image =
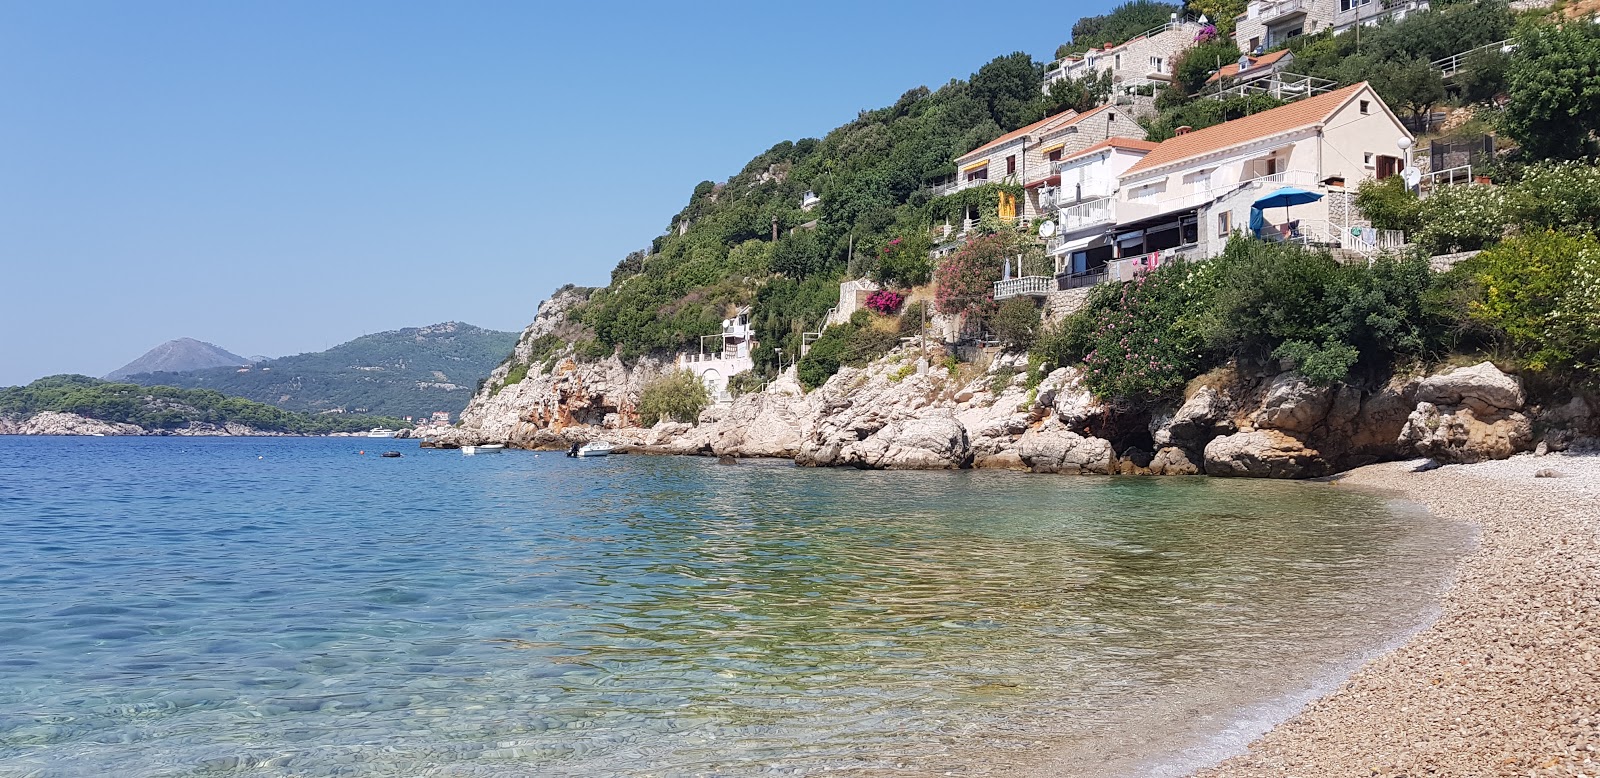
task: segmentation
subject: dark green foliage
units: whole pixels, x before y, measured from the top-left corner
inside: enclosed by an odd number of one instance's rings
[[[1506,71],[1506,92],[1510,99],[1501,124],[1529,157],[1571,160],[1596,154],[1594,132],[1600,129],[1600,27],[1587,21],[1569,21],[1562,24],[1526,24],[1517,30],[1517,48]]]
[[[690,371],[680,371],[655,380],[642,388],[637,408],[641,426],[652,426],[664,419],[682,422],[694,422],[710,401],[709,393],[703,383]]]
[[[405,422],[390,417],[298,413],[205,389],[188,389],[107,382],[75,374],[42,378],[28,385],[0,389],[0,415],[26,415],[43,411],[72,413],[107,422],[132,424],[155,430],[182,428],[192,423],[245,425],[261,431],[300,434],[322,434],[364,431],[378,426],[401,427]]]
[[[1039,97],[1039,86],[1044,70],[1026,53],[1016,52],[996,59],[982,66],[970,81],[970,89],[973,96],[984,104],[993,120],[1005,131],[1013,130],[1043,118],[1042,106]]]
[[[1222,255],[1208,263],[1209,288],[1214,290],[1199,330],[1215,354],[1291,358],[1312,381],[1327,383],[1344,379],[1362,358],[1375,368],[1389,365],[1397,354],[1422,354],[1433,349],[1440,324],[1423,303],[1431,281],[1427,262],[1419,258],[1398,259],[1380,258],[1368,263],[1341,264],[1325,253],[1308,251],[1295,246],[1235,238]]]
[[[1442,73],[1423,58],[1378,61],[1365,68],[1366,79],[1391,108],[1402,114],[1409,114],[1414,124],[1420,124],[1433,107],[1445,98],[1445,89]]]
[[[1469,102],[1478,103],[1489,103],[1508,89],[1508,75],[1511,57],[1498,49],[1489,49],[1472,53],[1464,60],[1461,71],[1455,78],[1456,84],[1461,87],[1463,98]]]
[[[1421,201],[1405,184],[1400,176],[1392,176],[1382,181],[1368,179],[1360,184],[1355,201],[1359,210],[1377,229],[1400,230],[1415,235],[1420,224]]]
[[[799,380],[805,388],[810,389],[820,386],[843,366],[864,366],[894,348],[899,343],[896,330],[879,326],[865,310],[857,312],[848,323],[827,328],[811,346],[805,357],[799,361],[797,372]]]
[[[1180,56],[1174,65],[1173,82],[1169,89],[1185,96],[1197,93],[1206,87],[1208,79],[1223,66],[1236,62],[1241,52],[1230,37],[1218,37],[1195,46]]]
[[[729,377],[727,387],[730,394],[735,397],[748,393],[758,391],[765,383],[764,379],[754,371],[743,371]]]
[[[1045,96],[1042,113],[1047,116],[1070,110],[1086,112],[1109,101],[1114,85],[1112,74],[1110,70],[1101,70],[1075,78],[1064,78],[1053,82]]]
[[[1116,7],[1106,14],[1078,18],[1072,28],[1072,39],[1070,45],[1058,49],[1057,56],[1084,51],[1108,43],[1119,44],[1149,30],[1168,23],[1171,14],[1183,11],[1181,5],[1143,0],[1132,0]]]
[[[496,395],[505,388],[519,383],[527,377],[530,367],[529,363],[518,363],[509,370],[504,379],[495,385],[490,394],[491,397]]]
[[[813,277],[800,282],[785,278],[775,278],[768,281],[757,291],[752,308],[752,324],[759,346],[753,356],[758,370],[768,375],[776,370],[778,362],[777,348],[783,349],[782,358],[786,366],[799,358],[803,332],[820,330],[824,316],[838,302],[839,283],[832,279]]]
[[[517,334],[452,323],[365,335],[327,350],[264,361],[241,373],[232,367],[173,373],[157,373],[129,376],[126,380],[144,385],[210,389],[291,410],[315,412],[336,409],[400,416],[425,414],[440,410],[459,412],[471,398],[468,389],[502,363],[517,341]]]
[[[1013,297],[1000,304],[996,312],[988,321],[989,328],[1004,345],[1014,350],[1024,351],[1032,347],[1038,337],[1041,326],[1040,314],[1032,299],[1027,297]]]

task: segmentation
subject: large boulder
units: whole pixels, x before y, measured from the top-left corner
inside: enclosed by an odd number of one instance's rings
[[[876,433],[864,440],[848,446],[841,452],[840,463],[868,469],[899,469],[922,470],[957,469],[966,466],[970,460],[970,451],[965,428],[952,417],[927,417],[891,421]]]
[[[1416,400],[1439,406],[1466,406],[1479,415],[1490,414],[1500,410],[1520,410],[1527,400],[1519,380],[1502,372],[1488,361],[1468,367],[1457,368],[1446,373],[1431,376],[1421,382],[1416,394]]]
[[[1507,458],[1518,452],[1531,450],[1534,444],[1532,425],[1527,416],[1517,411],[1499,410],[1481,415],[1468,405],[1442,406],[1420,401],[1409,417],[1400,435],[1400,441],[1422,455],[1444,463],[1473,463]]]
[[[1327,468],[1318,451],[1307,447],[1300,439],[1279,430],[1255,430],[1216,438],[1204,447],[1205,473],[1212,476],[1225,476],[1283,478],[1299,478],[1323,474]]]
[[[1175,447],[1166,447],[1158,450],[1149,465],[1150,473],[1157,475],[1195,475],[1201,472],[1200,467],[1192,461],[1188,452],[1181,448]]]
[[[1159,447],[1175,446],[1200,448],[1214,436],[1232,433],[1235,429],[1233,422],[1229,419],[1230,409],[1227,399],[1212,386],[1202,386],[1190,394],[1183,404],[1171,414],[1159,414],[1153,417],[1150,424],[1153,442]]]
[[[1015,452],[1025,465],[1037,472],[1088,474],[1109,474],[1114,472],[1116,464],[1112,443],[1101,438],[1081,436],[1069,429],[1057,419],[1049,419],[1023,434],[1015,446]]]
[[[1258,429],[1274,429],[1292,433],[1305,434],[1310,433],[1323,424],[1332,405],[1335,393],[1332,387],[1314,385],[1297,372],[1287,372],[1275,376],[1266,388],[1261,405],[1250,419]],[[1359,408],[1359,392],[1356,392],[1356,407]]]
[[[778,392],[743,395],[735,401],[716,426],[710,445],[712,452],[718,456],[769,457],[792,458],[799,452],[803,439],[802,424],[810,409],[803,397]]]

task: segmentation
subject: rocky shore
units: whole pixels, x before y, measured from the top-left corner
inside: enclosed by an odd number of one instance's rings
[[[1247,752],[1199,774],[1201,778],[1466,776],[1600,776],[1600,453],[1581,454],[1517,457],[1502,461],[1424,469],[1419,462],[1392,462],[1361,468],[1336,478],[1334,488],[1363,487],[1391,490],[1421,504],[1442,518],[1469,523],[1480,529],[1479,547],[1462,561],[1457,580],[1444,597],[1441,618],[1399,648],[1368,663],[1336,690],[1252,744]]]
[[[217,424],[197,422],[174,428],[147,428],[132,424],[105,421],[71,413],[44,411],[21,417],[0,416],[0,435],[53,436],[174,436],[187,437],[246,436],[289,436],[289,433],[262,430],[236,423]]]

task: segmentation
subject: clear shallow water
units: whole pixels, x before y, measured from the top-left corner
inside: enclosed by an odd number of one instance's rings
[[[1025,764],[1043,741],[1084,767],[1142,750],[1192,724],[1197,738],[1224,727],[1238,707],[1297,689],[1418,621],[1466,538],[1457,530],[1332,486],[1245,481],[1049,477],[1002,473],[869,473],[652,456],[579,461],[524,452],[474,457],[361,439],[0,439],[0,776],[635,775],[812,774],[826,769],[988,772],[1009,758]],[[390,446],[407,453],[398,461],[374,456]]]

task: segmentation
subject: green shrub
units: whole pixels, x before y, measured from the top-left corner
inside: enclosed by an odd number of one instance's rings
[[[1020,351],[1030,349],[1037,339],[1041,324],[1040,313],[1030,297],[1014,297],[1001,304],[996,312],[989,320],[989,326],[998,339],[1009,348]]]
[[[1356,207],[1378,229],[1403,231],[1410,235],[1415,235],[1420,223],[1421,201],[1405,184],[1400,176],[1391,176],[1382,181],[1367,179],[1360,184],[1355,200]]]
[[[760,375],[753,371],[747,370],[730,376],[727,387],[730,394],[735,397],[760,390],[766,382]]]
[[[806,355],[798,362],[797,375],[802,385],[809,390],[822,385],[843,366],[863,366],[893,349],[899,343],[897,333],[891,330],[881,329],[872,322],[872,313],[858,309],[848,323],[827,328],[811,346]]]
[[[1419,215],[1420,227],[1415,241],[1434,254],[1439,254],[1478,250],[1501,239],[1507,226],[1515,223],[1515,208],[1510,201],[1515,193],[1508,193],[1507,187],[1477,186],[1446,186],[1436,189],[1421,205]]]
[[[678,371],[651,382],[642,389],[637,407],[641,426],[652,426],[664,418],[682,422],[693,422],[710,402],[710,397],[705,385],[690,371]]]
[[[501,391],[507,387],[517,384],[524,380],[528,374],[530,367],[528,363],[519,362],[510,369],[503,380],[496,384],[490,393],[490,397],[494,397]]]
[[[1549,231],[1514,237],[1462,263],[1462,272],[1475,286],[1476,298],[1468,304],[1469,316],[1477,323],[1489,327],[1536,371],[1559,369],[1595,370],[1600,359],[1600,243],[1593,235],[1571,236]]]

